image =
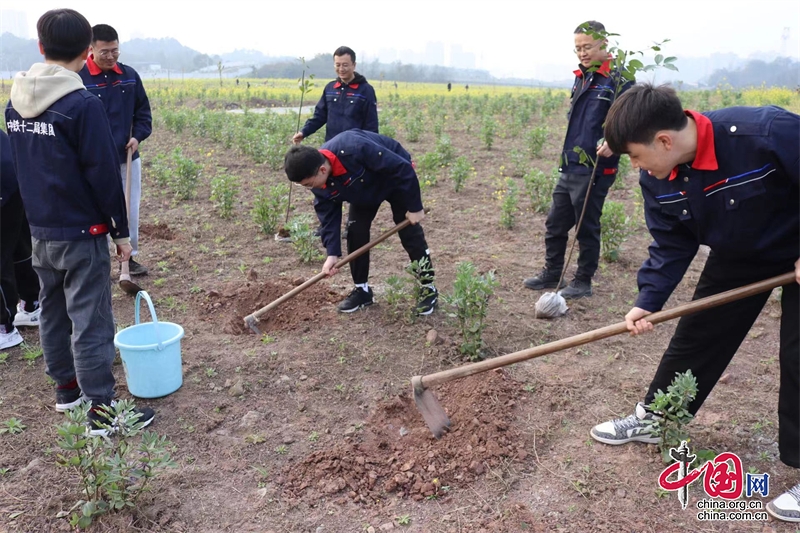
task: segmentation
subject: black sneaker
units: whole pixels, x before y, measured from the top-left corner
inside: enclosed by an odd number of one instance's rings
[[[373,304],[374,302],[372,289],[370,288],[366,291],[359,287],[355,287],[347,297],[347,298],[340,303],[338,307],[339,312],[350,313],[358,310],[362,308]]]
[[[137,262],[132,258],[129,261],[129,271],[132,276],[136,276],[145,275],[148,273],[148,269],[144,266]]]
[[[585,297],[592,297],[592,292],[591,281],[586,281],[577,279],[573,279],[567,287],[557,293],[562,296],[565,300],[582,298]]]
[[[117,431],[119,423],[118,419],[109,420],[101,411],[108,409],[106,406],[102,406],[92,407],[88,414],[89,434],[93,436],[107,436],[111,435]],[[142,428],[151,424],[155,416],[154,410],[150,408],[145,407],[141,408],[134,408],[131,415],[135,416],[138,415],[136,422],[142,424]]]
[[[558,284],[561,274],[560,269],[559,271],[543,268],[541,272],[536,276],[524,280],[524,287],[534,290],[539,290],[555,288],[562,288],[566,287],[566,283],[563,280],[559,286]]]
[[[435,309],[438,299],[438,291],[432,287],[425,287],[422,291],[421,297],[418,303],[417,302],[416,312],[418,316],[426,316],[431,314]]]
[[[56,387],[56,401],[55,408],[57,412],[65,412],[79,405],[84,399],[83,394],[75,379],[70,384]]]

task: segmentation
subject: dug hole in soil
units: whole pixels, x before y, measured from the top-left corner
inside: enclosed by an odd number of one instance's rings
[[[462,485],[472,482],[503,460],[522,461],[527,456],[523,435],[514,424],[514,405],[520,401],[519,385],[499,370],[442,385],[436,391],[451,420],[452,429],[437,441],[422,421],[410,393],[379,404],[362,428],[350,427],[348,440],[325,451],[314,452],[305,458],[285,467],[277,483],[284,487],[284,497],[314,502],[324,497],[346,499],[369,504],[383,500],[387,492],[417,500],[446,497],[451,483]]]

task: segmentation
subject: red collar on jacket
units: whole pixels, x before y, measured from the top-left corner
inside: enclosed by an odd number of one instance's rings
[[[713,127],[710,120],[705,116],[697,112],[689,110],[684,110],[685,114],[695,121],[697,132],[697,145],[695,158],[691,165],[693,169],[711,171],[719,169],[715,152]],[[668,179],[671,180],[676,179],[678,171],[676,166],[671,172]]]
[[[351,83],[347,85],[352,89],[356,89],[360,86],[359,85],[358,83]],[[342,86],[342,82],[338,80],[337,80],[333,86],[334,88],[338,88]]]
[[[95,63],[93,58],[93,54],[90,54],[86,61],[87,66],[90,74],[94,76],[98,75],[102,73],[102,69]],[[111,70],[118,74],[123,74],[123,72],[116,62],[114,66]]]
[[[609,58],[599,66],[595,72],[604,76],[605,77],[609,77],[610,71],[610,64],[611,60]],[[578,77],[582,77],[585,75],[581,69],[578,69],[572,72]]]
[[[331,165],[332,171],[332,176],[340,176],[346,174],[347,170],[339,160],[335,154],[330,151],[326,149],[320,149],[319,151],[328,161]]]

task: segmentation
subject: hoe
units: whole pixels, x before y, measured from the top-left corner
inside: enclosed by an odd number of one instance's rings
[[[430,387],[453,380],[516,363],[620,334],[628,331],[626,323],[623,322],[532,348],[424,376],[416,376],[411,379],[414,400],[428,427],[437,439],[450,427],[450,421]],[[795,282],[795,272],[785,274],[690,302],[672,309],[654,313],[645,317],[649,322],[656,324],[725,304]]]

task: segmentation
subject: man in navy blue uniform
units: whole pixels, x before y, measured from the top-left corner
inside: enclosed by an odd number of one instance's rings
[[[554,189],[551,208],[547,216],[545,238],[546,255],[544,268],[538,275],[524,280],[525,287],[535,290],[556,288],[564,299],[574,299],[593,295],[591,281],[599,264],[601,231],[600,220],[606,196],[617,175],[619,159],[604,142],[599,148],[598,143],[603,137],[603,124],[614,98],[632,86],[617,73],[611,71],[606,39],[596,39],[597,35],[605,31],[604,25],[596,21],[588,21],[574,30],[575,52],[580,62],[573,87],[566,135],[559,163],[560,178]],[[582,223],[577,235],[579,250],[577,271],[568,286],[557,286],[563,269],[569,232],[580,220],[593,168],[580,163],[580,155],[574,151],[575,146],[582,148],[586,154],[600,159]]]
[[[702,113],[684,110],[673,88],[646,84],[634,87],[616,101],[607,115],[605,138],[614,153],[629,153],[632,164],[641,168],[640,179],[648,228],[654,240],[638,275],[639,297],[625,319],[632,336],[654,329],[646,316],[660,310],[683,277],[701,244],[710,246],[710,252],[692,298],[699,299],[794,270],[798,281],[782,287],[781,300],[779,420],[779,447],[781,462],[800,469],[800,259],[800,116],[774,106],[757,108],[737,107]],[[658,443],[659,438],[651,432],[647,420],[660,415],[647,410],[658,390],[666,390],[677,373],[691,370],[698,382],[698,392],[688,411],[696,413],[726,368],[770,296],[764,293],[681,318],[642,403],[636,405],[634,414],[595,426],[590,433],[598,441],[614,445],[632,442]],[[800,484],[769,503],[766,509],[778,519],[800,521]]]
[[[139,255],[138,231],[141,194],[141,161],[138,149],[140,143],[150,136],[152,129],[152,118],[150,104],[141,80],[137,72],[131,67],[118,62],[120,52],[118,34],[114,28],[105,24],[97,24],[92,29],[93,33],[91,51],[85,65],[79,73],[87,89],[100,98],[103,103],[111,128],[120,161],[120,170],[124,188],[127,169],[127,149],[132,149],[129,225],[133,257],[129,261],[130,275],[145,275],[149,270],[133,258]]]
[[[299,183],[313,192],[315,211],[322,225],[321,238],[328,255],[322,270],[329,275],[337,273],[334,267],[341,255],[341,229],[342,201],[349,201],[349,230],[347,236],[348,252],[352,252],[369,242],[371,224],[381,204],[386,201],[390,204],[395,224],[407,219],[412,223],[399,232],[400,240],[410,259],[420,265],[416,275],[422,286],[421,298],[416,309],[418,315],[427,315],[433,312],[439,296],[433,283],[434,274],[423,230],[419,223],[425,218],[418,179],[409,154],[397,141],[379,134],[356,129],[344,132],[322,145],[319,150],[306,146],[292,146],[285,156],[285,170],[290,181]],[[368,285],[369,257],[368,252],[349,263],[355,287],[348,297],[339,305],[339,311],[350,313],[373,303],[373,291]]]
[[[378,133],[377,99],[373,88],[362,75],[356,72],[356,53],[348,47],[342,46],[335,51],[333,57],[337,79],[327,84],[311,118],[307,120],[301,131],[293,135],[293,142],[298,143],[327,124],[325,142],[329,141],[341,132],[353,129],[359,129]]]
[[[92,36],[91,26],[81,14],[71,9],[58,9],[46,12],[37,23],[39,49],[46,60],[15,76],[5,116],[20,191],[31,230],[34,268],[40,279],[40,336],[47,373],[56,383],[56,411],[64,411],[76,406],[85,398],[93,404],[89,414],[92,435],[106,435],[100,408],[111,404],[115,382],[112,367],[115,356],[114,338],[115,330],[111,299],[109,233],[116,247],[118,261],[128,260],[131,251],[124,194],[119,176],[118,154],[102,102],[86,90],[78,73],[87,57]],[[155,415],[152,409],[143,408],[139,421],[149,424]]]

